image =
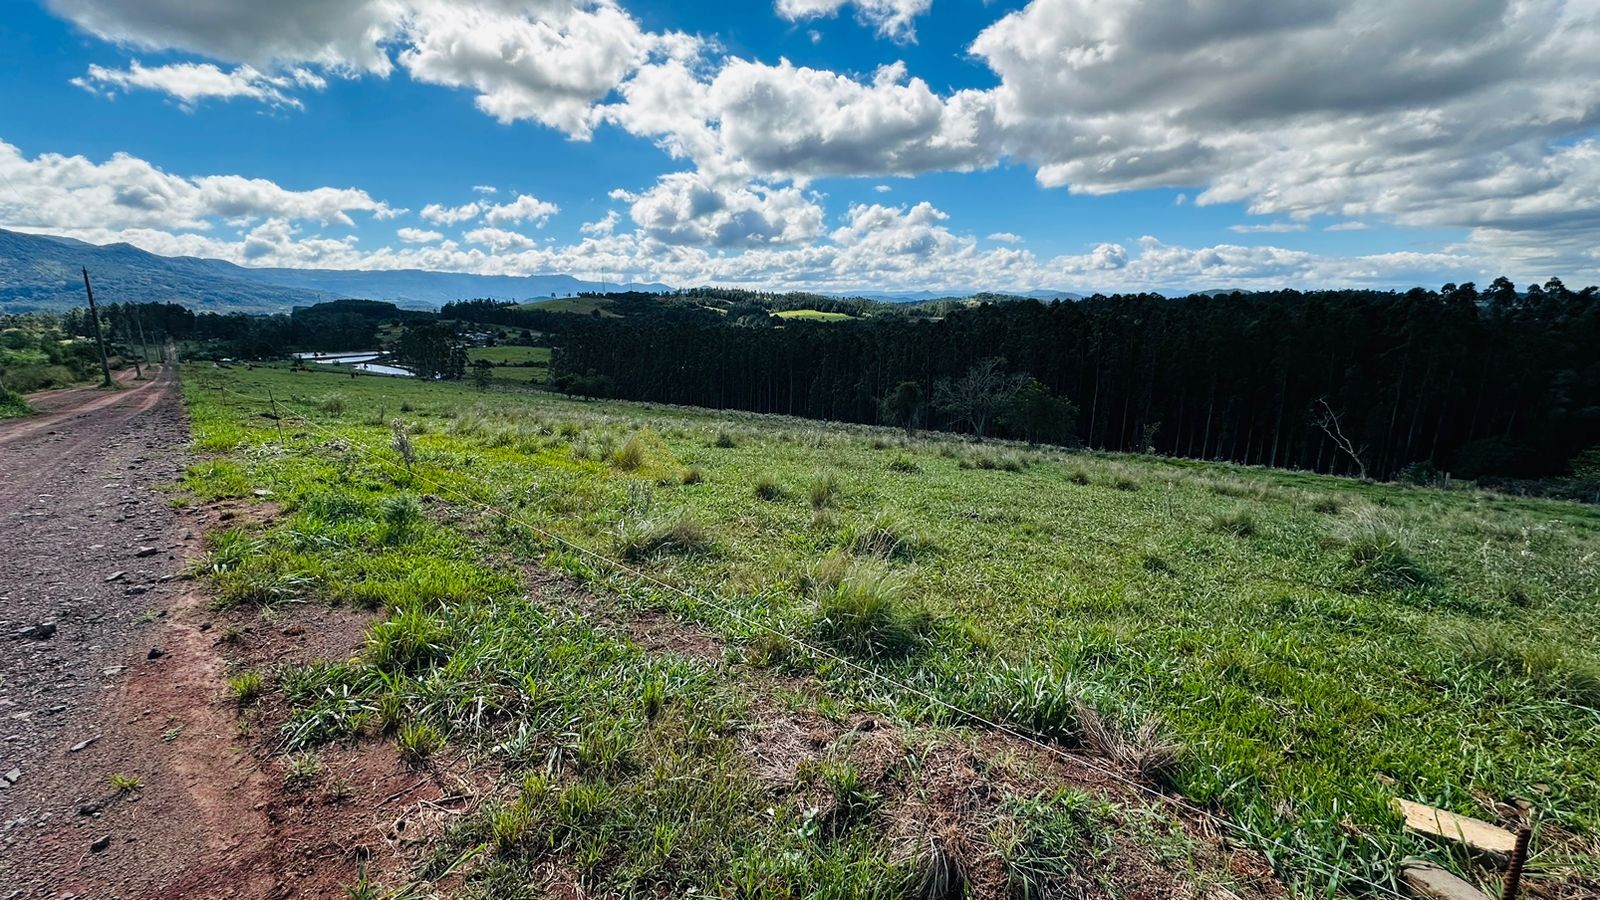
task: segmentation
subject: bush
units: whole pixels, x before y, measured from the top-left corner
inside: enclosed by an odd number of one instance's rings
[[[703,472],[697,467],[691,467],[683,471],[680,481],[683,485],[693,485],[702,483],[704,480]]]
[[[397,494],[385,498],[379,505],[379,511],[383,524],[382,542],[393,547],[407,542],[422,519],[422,510],[416,498],[410,494]]]
[[[346,409],[346,402],[344,396],[335,393],[319,402],[318,407],[321,412],[333,415],[339,415],[344,413]]]
[[[1119,491],[1131,492],[1138,491],[1140,487],[1139,483],[1135,480],[1125,475],[1120,475],[1115,477],[1112,485]]]
[[[1089,485],[1091,481],[1089,474],[1081,468],[1076,468],[1068,476],[1068,481],[1073,484],[1081,486]]]
[[[735,440],[731,434],[725,430],[720,430],[713,442],[713,446],[720,449],[733,449],[737,446]]]
[[[820,593],[813,628],[814,634],[822,642],[850,654],[867,658],[894,658],[906,656],[920,644],[932,624],[930,618],[924,611],[909,609],[903,599],[906,585],[903,579],[884,567],[858,565],[852,566],[836,585]]]

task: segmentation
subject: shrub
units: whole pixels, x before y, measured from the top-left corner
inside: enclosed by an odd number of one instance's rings
[[[903,599],[906,585],[903,579],[885,567],[855,565],[830,589],[824,590],[819,597],[813,629],[817,638],[826,644],[853,655],[869,658],[902,657],[912,652],[923,639],[932,622],[925,612],[908,608]]]
[[[1320,513],[1333,515],[1339,513],[1341,509],[1341,503],[1337,498],[1330,496],[1319,496],[1313,501],[1312,506],[1313,511]]]
[[[695,485],[704,482],[704,473],[697,467],[691,467],[684,470],[680,479],[681,483],[685,485]]]
[[[769,476],[763,475],[758,480],[754,489],[756,497],[761,500],[771,502],[783,499],[786,495],[784,488],[775,480]]]
[[[344,413],[346,409],[346,399],[341,395],[335,394],[326,398],[319,402],[318,407],[321,412],[333,415],[339,415]]]
[[[736,442],[732,435],[725,430],[720,430],[713,442],[713,446],[720,449],[732,449],[736,447]]]
[[[1114,478],[1113,484],[1114,488],[1120,491],[1131,492],[1138,491],[1140,487],[1139,483],[1135,480],[1125,475],[1119,475]]]
[[[826,471],[818,471],[812,478],[808,486],[808,497],[812,508],[818,510],[834,506],[836,504],[839,487],[838,479],[834,473]]]
[[[385,498],[378,506],[383,525],[382,538],[383,543],[393,546],[403,544],[410,539],[416,526],[422,519],[422,510],[416,498],[410,494],[397,494]]]
[[[1068,481],[1073,484],[1083,486],[1090,484],[1091,480],[1089,474],[1081,468],[1076,468],[1068,476]]]

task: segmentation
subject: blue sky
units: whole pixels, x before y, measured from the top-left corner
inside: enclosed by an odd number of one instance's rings
[[[786,0],[726,5],[598,0],[214,0],[203,13],[178,0],[16,0],[0,24],[0,226],[262,265],[547,273],[822,290],[1109,290],[1420,284],[1491,279],[1599,281],[1600,153],[1593,136],[1600,103],[1600,30],[1576,1],[1467,0],[1441,12],[1370,0],[995,0]]]

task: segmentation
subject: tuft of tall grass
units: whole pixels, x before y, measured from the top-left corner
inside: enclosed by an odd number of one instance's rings
[[[241,672],[227,678],[227,684],[229,693],[236,703],[241,706],[246,706],[252,703],[261,696],[265,688],[265,677],[259,672],[253,670]]]
[[[710,530],[701,520],[687,513],[681,513],[658,521],[636,520],[625,523],[616,534],[615,541],[618,552],[626,559],[636,561],[667,553],[692,555],[709,552],[714,545]]]
[[[400,728],[396,738],[396,742],[401,755],[406,761],[416,766],[423,765],[445,746],[446,738],[442,731],[436,726],[427,722],[417,721],[408,723]]]
[[[1252,513],[1246,509],[1238,508],[1212,516],[1210,524],[1210,529],[1215,532],[1242,538],[1248,538],[1258,533],[1258,525]]]
[[[784,499],[787,493],[781,484],[769,475],[764,474],[758,478],[754,490],[755,496],[762,501],[774,502]]]
[[[1356,511],[1344,524],[1342,536],[1347,574],[1352,588],[1363,590],[1407,589],[1426,583],[1426,573],[1411,555],[1408,536],[1375,509],[1365,508]]]
[[[382,523],[382,543],[391,546],[402,545],[412,538],[416,528],[422,519],[422,509],[416,497],[408,493],[389,495],[380,502],[378,508]]]
[[[808,483],[807,496],[814,511],[832,507],[836,504],[840,488],[837,476],[832,471],[817,471]]]
[[[1106,716],[1087,703],[1079,703],[1077,717],[1083,742],[1094,751],[1146,779],[1153,780],[1168,775],[1179,760],[1179,747],[1159,718],[1149,715],[1136,724],[1131,725]]]
[[[898,559],[909,558],[919,547],[920,541],[902,516],[888,510],[878,510],[868,521],[848,524],[841,536],[841,542],[853,553],[864,556],[873,556],[885,559]]]
[[[912,459],[908,456],[903,454],[898,454],[891,458],[887,466],[890,471],[906,474],[915,474],[921,472],[921,467]]]
[[[858,563],[850,567],[832,587],[823,589],[818,596],[812,631],[820,641],[844,652],[864,658],[896,658],[906,656],[922,644],[931,627],[931,618],[925,611],[911,607],[904,598],[907,584],[901,576],[884,566]]]
[[[1539,693],[1592,708],[1600,708],[1600,666],[1571,654],[1547,642],[1516,633],[1500,624],[1459,625],[1444,632],[1444,642],[1463,663],[1527,682]]]

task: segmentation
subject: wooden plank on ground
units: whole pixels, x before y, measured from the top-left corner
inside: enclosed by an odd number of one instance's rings
[[[1407,858],[1402,863],[1400,873],[1401,881],[1412,895],[1427,900],[1490,900],[1487,896],[1474,887],[1435,863],[1419,858]]]
[[[1397,798],[1393,805],[1404,816],[1407,829],[1420,833],[1459,841],[1475,851],[1500,857],[1509,857],[1516,845],[1516,837],[1513,833],[1485,821],[1463,816],[1415,802]]]

